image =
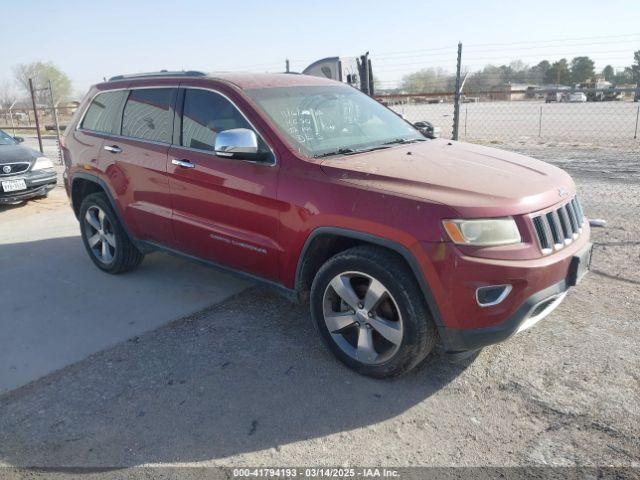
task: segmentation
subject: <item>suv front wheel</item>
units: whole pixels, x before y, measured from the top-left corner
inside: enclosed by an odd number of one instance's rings
[[[132,270],[140,264],[144,256],[131,241],[118,219],[108,199],[104,193],[94,193],[86,197],[81,204],[80,213],[80,220],[82,239],[89,256],[97,267],[106,272],[116,274]]]
[[[384,249],[372,246],[358,246],[340,253],[328,260],[319,270],[312,284],[310,297],[312,318],[325,344],[342,362],[359,373],[375,377],[388,377],[400,375],[412,369],[428,355],[435,344],[436,332],[421,291],[411,271],[397,255]]]

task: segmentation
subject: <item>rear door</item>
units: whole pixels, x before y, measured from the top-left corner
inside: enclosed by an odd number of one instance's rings
[[[177,87],[145,87],[132,89],[128,92],[122,113],[121,130],[104,141],[99,163],[104,167],[110,186],[114,189],[127,225],[136,238],[170,246],[175,244],[171,223],[171,203],[167,173],[167,155],[173,134],[174,113]]]
[[[186,88],[182,92],[183,102],[181,122],[177,122],[179,131],[170,150],[168,167],[172,197],[174,234],[181,250],[205,259],[274,280],[278,276],[277,266],[281,249],[277,241],[279,208],[283,207],[275,198],[279,168],[271,151],[260,135],[235,104],[222,93],[204,89]],[[218,132],[236,128],[247,128],[256,131],[261,149],[268,153],[266,160],[261,162],[219,157],[213,152],[215,138]],[[173,164],[172,159],[189,163],[188,167]]]
[[[86,170],[91,170],[97,167],[104,140],[113,134],[120,133],[120,121],[123,105],[129,91],[124,90],[98,92],[92,99],[79,122],[77,129],[66,132],[64,154],[70,164],[77,165]]]

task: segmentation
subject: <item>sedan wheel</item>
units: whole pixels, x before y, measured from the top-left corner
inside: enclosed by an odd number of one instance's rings
[[[325,289],[323,300],[323,313],[325,325],[336,345],[349,357],[365,365],[376,365],[386,362],[396,354],[402,342],[404,332],[402,315],[396,301],[387,288],[377,279],[370,275],[356,271],[347,271],[334,276]]]

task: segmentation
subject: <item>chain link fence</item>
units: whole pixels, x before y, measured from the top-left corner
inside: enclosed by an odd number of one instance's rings
[[[18,137],[25,132],[30,133],[35,133],[37,138],[40,152],[44,154],[44,149],[42,140],[43,134],[55,136],[59,164],[63,164],[62,152],[60,142],[61,133],[65,128],[78,107],[79,102],[72,102],[67,105],[56,102],[51,82],[50,80],[46,86],[34,86],[33,79],[29,79],[31,102],[31,107],[26,105],[26,100],[19,105],[17,101],[7,109],[0,109],[0,129],[11,132],[13,136]],[[36,101],[36,92],[45,92],[44,98],[47,100],[43,106]]]
[[[11,109],[0,109],[0,128],[8,132],[33,131],[35,134],[35,119],[33,107],[18,106]],[[37,112],[41,129],[45,132],[55,132],[55,120],[52,107],[48,106],[37,106]],[[64,105],[55,107],[62,131],[73,115],[77,107],[74,103],[73,105]]]
[[[583,92],[577,90],[570,93],[572,97],[562,101],[548,101],[548,95],[555,95],[554,91],[536,93],[533,98],[527,97],[528,92],[510,92],[503,95],[517,98],[502,99],[493,94],[471,92],[462,96],[458,131],[460,140],[476,142],[558,142],[591,145],[608,145],[614,143],[630,144],[639,143],[640,102],[633,102],[633,95],[614,101],[593,102],[585,100]],[[383,95],[376,97],[410,122],[427,121],[440,129],[441,137],[452,138],[454,119],[454,92],[443,92],[427,94]]]

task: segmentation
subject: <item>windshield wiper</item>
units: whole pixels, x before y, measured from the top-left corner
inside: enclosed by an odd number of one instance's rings
[[[426,141],[426,139],[418,138],[414,139],[410,139],[398,138],[387,142],[383,143],[383,145],[404,144]]]
[[[312,157],[317,158],[321,158],[338,155],[342,155],[347,154],[356,153],[356,150],[349,148],[339,148],[338,150],[315,155]]]
[[[390,148],[390,145],[382,145],[360,149],[346,148],[341,148],[335,151],[330,152],[316,155],[314,155],[314,158],[320,158],[338,155],[349,155],[368,152],[376,150],[380,150]]]

